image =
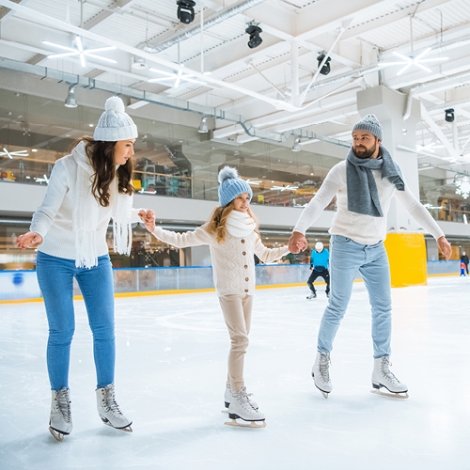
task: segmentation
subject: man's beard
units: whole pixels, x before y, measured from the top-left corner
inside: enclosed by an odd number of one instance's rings
[[[359,150],[360,154],[357,153],[356,147],[355,147],[353,147],[353,152],[355,156],[362,159],[366,159],[371,157],[375,152],[378,144],[374,144],[373,148],[368,149],[364,146],[361,145],[357,147],[365,150]]]

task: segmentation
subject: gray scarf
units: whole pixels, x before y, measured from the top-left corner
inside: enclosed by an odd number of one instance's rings
[[[371,159],[373,158],[361,159],[356,156],[351,148],[348,153],[346,161],[348,209],[350,211],[375,217],[383,217],[376,184],[371,170],[381,170],[382,179],[387,178],[400,191],[404,191],[405,187],[400,168],[393,160],[389,152],[381,145],[380,150],[381,159]]]

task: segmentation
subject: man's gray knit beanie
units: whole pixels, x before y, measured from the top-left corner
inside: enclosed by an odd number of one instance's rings
[[[352,132],[359,130],[363,130],[372,134],[382,141],[382,127],[380,123],[374,114],[367,115],[361,120],[354,125]]]

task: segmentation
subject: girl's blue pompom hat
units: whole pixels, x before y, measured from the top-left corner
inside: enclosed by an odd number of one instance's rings
[[[225,207],[239,195],[245,192],[249,194],[251,200],[253,195],[251,187],[242,179],[238,177],[237,169],[226,166],[219,172],[218,179],[219,183],[220,183],[218,191],[220,206]]]

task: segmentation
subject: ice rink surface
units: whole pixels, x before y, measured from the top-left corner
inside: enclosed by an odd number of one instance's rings
[[[393,310],[392,371],[410,388],[408,401],[371,395],[372,351],[368,297],[363,283],[355,283],[351,304],[337,335],[332,356],[331,375],[334,388],[327,401],[314,386],[310,373],[315,355],[317,330],[326,301],[323,285],[318,286],[318,299],[306,301],[307,287],[257,290],[245,372],[248,391],[253,392],[268,422],[265,429],[241,429],[223,425],[228,416],[222,413],[229,339],[215,293],[204,293],[116,299],[117,370],[116,375],[117,399],[125,415],[134,420],[132,435],[102,425],[96,410],[92,344],[83,302],[76,301],[76,329],[72,350],[70,382],[74,431],[63,443],[56,442],[48,432],[50,393],[45,360],[47,326],[43,303],[0,304],[0,469],[86,469],[179,469],[362,470],[470,469],[470,277],[430,278],[428,286],[393,289]]]

